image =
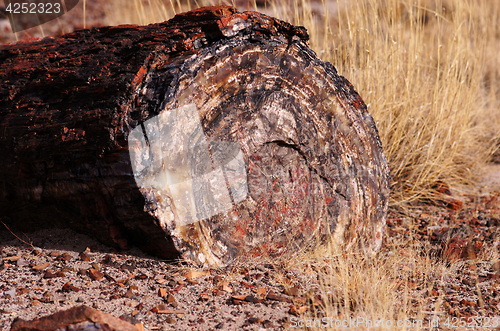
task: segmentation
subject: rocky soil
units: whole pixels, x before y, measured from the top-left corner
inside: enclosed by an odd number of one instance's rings
[[[181,263],[160,261],[137,250],[117,252],[96,242],[91,238],[67,230],[55,229],[26,234],[15,234],[3,229],[0,234],[0,330],[8,330],[13,318],[33,319],[75,306],[84,304],[137,324],[142,323],[148,330],[181,330],[238,329],[278,328],[285,326],[295,304],[306,305],[307,297],[303,295],[314,288],[309,275],[270,264],[247,263],[243,266],[234,265],[226,269],[193,270]],[[283,279],[287,280],[288,287],[283,286]]]

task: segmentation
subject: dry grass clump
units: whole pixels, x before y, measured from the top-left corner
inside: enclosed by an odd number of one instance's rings
[[[353,6],[342,8],[335,40],[330,46],[332,61],[336,60],[339,71],[353,81],[364,98],[378,124],[393,178],[393,202],[401,202],[431,196],[435,185],[440,182],[454,185],[473,181],[491,152],[492,144],[489,140],[498,135],[488,125],[493,114],[485,94],[484,79],[487,46],[495,32],[492,28],[500,10],[498,3],[491,1],[478,1],[472,5],[465,1],[388,1],[353,2]],[[498,81],[492,83],[494,90],[498,85]]]
[[[315,252],[315,257],[301,259],[294,263],[295,267],[306,270],[314,260],[314,268],[319,271],[320,290],[323,303],[319,305],[317,311],[311,311],[295,319],[291,319],[292,323],[315,321],[321,325],[312,325],[314,330],[323,328],[344,330],[348,327],[361,330],[400,330],[404,329],[419,330],[429,326],[433,319],[433,314],[438,311],[441,304],[442,298],[435,303],[428,304],[425,298],[434,289],[436,279],[450,277],[454,269],[448,268],[441,262],[431,261],[428,255],[420,248],[413,251],[402,250],[403,253],[386,253],[374,259],[366,259],[364,255],[353,253],[345,254],[338,252],[332,255],[332,249],[324,248],[323,253],[325,257],[319,257],[320,250]],[[298,261],[303,261],[301,266],[297,266]],[[424,291],[424,296],[417,294]]]

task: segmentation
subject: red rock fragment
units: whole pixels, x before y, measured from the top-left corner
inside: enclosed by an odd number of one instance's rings
[[[168,307],[163,304],[161,304],[156,306],[151,310],[155,313],[160,314],[183,314],[187,313],[183,310],[173,309],[166,308]]]
[[[85,262],[87,262],[91,261],[91,259],[87,253],[85,252],[83,252],[79,254],[80,259]]]
[[[255,285],[250,284],[243,281],[240,282],[244,287],[249,288],[255,288]]]
[[[178,293],[184,286],[184,284],[181,284],[179,285],[171,291]]]
[[[245,302],[246,296],[244,295],[234,295],[236,296],[232,296],[231,299],[233,303],[233,304],[237,305],[241,305],[244,300]]]
[[[296,316],[300,315],[304,313],[308,310],[308,308],[307,306],[303,306],[295,307],[297,306],[292,306],[289,311],[289,313]]]
[[[60,277],[64,277],[64,273],[60,272],[60,271],[55,273],[51,270],[50,269],[46,270],[43,277],[47,279],[50,279]]]
[[[264,301],[264,300],[256,298],[255,296],[249,295],[245,297],[245,301],[247,302],[256,303],[260,303]]]
[[[232,298],[237,300],[244,301],[246,297],[246,295],[235,295],[233,296],[232,297]]]
[[[262,323],[263,321],[262,319],[254,317],[251,317],[246,321],[250,324]]]
[[[166,298],[166,302],[172,306],[175,307],[177,307],[178,304],[177,303],[174,296],[171,294],[169,292]]]
[[[124,295],[125,298],[131,298],[135,296],[135,295],[132,289],[129,288],[125,294]]]
[[[158,291],[158,296],[162,298],[164,298],[167,294],[167,290],[163,288],[159,288]]]
[[[44,269],[48,267],[49,265],[50,267],[50,263],[48,262],[45,263],[40,265],[34,266],[33,265],[32,269],[35,270],[39,271]]]
[[[104,274],[101,272],[93,268],[90,268],[88,271],[89,276],[94,280],[99,281],[103,279],[104,278]]]
[[[281,302],[292,303],[292,301],[291,299],[280,295],[276,295],[275,293],[271,292],[267,294],[266,299],[269,300],[277,301]]]
[[[62,255],[57,256],[57,260],[62,261],[66,261],[66,262],[71,260],[72,258],[72,256],[71,255],[67,253],[63,253]]]
[[[71,292],[71,291],[75,292],[79,292],[79,288],[78,288],[74,286],[68,282],[63,285],[62,290],[64,292]]]
[[[465,299],[464,299],[460,301],[461,304],[466,305],[473,306],[477,306],[477,303],[475,302],[469,301]]]
[[[106,313],[104,313],[86,306],[78,306],[67,310],[58,312],[52,315],[28,321],[17,318],[14,321],[11,326],[11,331],[23,331],[27,330],[34,331],[42,331],[64,329],[71,327],[74,329],[80,329],[79,327],[86,323],[91,322],[107,326],[106,330],[113,331],[138,331],[137,327],[127,322]]]

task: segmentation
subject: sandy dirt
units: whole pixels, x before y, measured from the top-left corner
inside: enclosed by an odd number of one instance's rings
[[[136,249],[124,252],[116,252],[86,236],[66,229],[45,230],[27,234],[12,233],[4,229],[0,234],[0,330],[9,330],[10,323],[17,317],[29,320],[82,304],[130,321],[134,324],[141,323],[149,330],[204,330],[213,329],[236,330],[244,327],[249,330],[280,328],[287,325],[293,300],[306,303],[305,292],[315,291],[309,275],[303,274],[297,270],[285,270],[270,264],[245,263],[244,267],[232,266],[225,269],[197,269],[190,273],[191,269],[181,263],[168,263],[149,256]],[[294,292],[287,291],[279,279],[287,279]],[[161,313],[163,309],[176,313]]]
[[[482,194],[487,194],[492,193],[496,191],[500,191],[500,163],[491,163],[485,167],[484,172],[479,181],[479,188]]]

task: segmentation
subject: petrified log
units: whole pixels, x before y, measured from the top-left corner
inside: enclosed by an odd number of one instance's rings
[[[387,213],[389,192],[389,174],[376,127],[363,102],[348,81],[337,73],[333,65],[321,61],[308,47],[306,30],[255,12],[238,13],[233,7],[209,7],[178,15],[164,23],[145,26],[120,26],[77,31],[56,39],[51,38],[2,46],[0,50],[0,213],[8,223],[32,228],[57,224],[69,226],[109,244],[121,247],[134,244],[155,255],[171,258],[179,254],[188,261],[222,265],[243,254],[274,255],[295,251],[332,235],[339,245],[361,244],[369,254],[380,248]]]

